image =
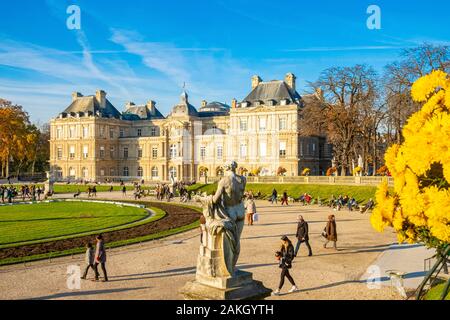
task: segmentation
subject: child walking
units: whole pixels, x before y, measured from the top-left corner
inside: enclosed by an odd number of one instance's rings
[[[95,274],[94,260],[95,256],[95,252],[93,247],[91,243],[90,242],[86,244],[86,248],[85,259],[86,267],[83,275],[81,278],[81,279],[86,280],[89,269],[91,267]]]

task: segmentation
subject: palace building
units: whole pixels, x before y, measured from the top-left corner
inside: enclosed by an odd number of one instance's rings
[[[50,162],[52,175],[58,181],[147,181],[168,181],[172,175],[177,180],[192,181],[204,176],[215,177],[223,175],[223,165],[232,160],[237,161],[241,172],[248,175],[255,174],[266,176],[274,176],[282,172],[287,176],[301,175],[304,168],[310,168],[310,175],[323,175],[331,164],[332,150],[325,137],[317,136],[305,137],[300,135],[299,128],[300,110],[308,103],[321,97],[316,94],[301,97],[296,90],[296,76],[289,72],[284,80],[264,82],[258,75],[251,78],[251,92],[240,102],[233,98],[230,106],[224,103],[203,101],[198,109],[191,104],[187,93],[183,92],[177,104],[166,118],[158,110],[154,101],[150,100],[144,105],[137,105],[131,102],[127,103],[123,112],[118,111],[108,100],[105,92],[100,90],[90,97],[76,92],[72,94],[72,102],[66,109],[50,122],[51,132],[51,149]]]

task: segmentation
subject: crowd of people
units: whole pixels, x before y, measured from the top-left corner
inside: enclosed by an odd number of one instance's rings
[[[307,193],[303,193],[297,198],[290,197],[285,190],[280,198],[282,207],[284,205],[288,206],[290,202],[300,202],[303,206],[316,204],[320,206],[328,205],[328,207],[332,208],[336,211],[340,211],[342,208],[346,208],[350,211],[358,210],[362,213],[365,213],[373,209],[375,203],[371,197],[365,205],[361,206],[353,196],[351,197],[347,195],[340,195],[337,197],[334,195],[332,195],[329,201],[325,202],[319,197],[315,198],[311,195]],[[272,204],[278,204],[278,192],[274,187],[268,201]]]
[[[44,187],[33,185],[20,185],[22,186],[11,185],[7,186],[3,184],[0,188],[0,197],[2,204],[9,203],[13,203],[16,201],[40,201],[44,196],[45,191]]]

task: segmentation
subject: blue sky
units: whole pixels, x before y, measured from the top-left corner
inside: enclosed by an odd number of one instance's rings
[[[2,18],[0,22],[0,96],[24,106],[34,121],[44,122],[55,116],[70,104],[71,92],[78,91],[88,96],[98,89],[107,90],[109,100],[121,111],[128,100],[140,104],[152,98],[164,115],[178,102],[184,82],[193,105],[198,106],[202,99],[230,103],[232,98],[243,99],[250,90],[250,77],[256,73],[265,80],[282,79],[287,72],[294,72],[298,78],[298,92],[305,93],[307,81],[315,81],[321,72],[328,67],[365,63],[374,66],[381,74],[384,65],[396,60],[402,48],[415,46],[425,41],[438,44],[450,44],[450,29],[448,25],[449,2],[366,0],[329,1],[325,0],[307,1],[300,0],[260,1],[192,0],[188,1],[130,0],[126,1],[86,0],[17,0],[0,3]],[[370,30],[366,27],[367,7],[376,3],[381,9],[382,30]],[[66,26],[67,6],[77,4],[81,9],[81,30],[69,30]]]

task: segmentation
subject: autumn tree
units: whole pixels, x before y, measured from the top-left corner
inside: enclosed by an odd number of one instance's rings
[[[39,140],[40,132],[38,128],[30,123],[28,114],[23,110],[22,106],[16,105],[4,99],[0,99],[0,153],[1,175],[5,177],[9,177],[11,172],[10,163],[13,163],[16,170],[15,174],[19,175],[21,170],[36,158],[38,150],[43,147],[38,145],[43,142]]]
[[[412,84],[418,79],[424,76],[434,70],[440,70],[444,72],[450,72],[450,47],[446,46],[435,46],[431,44],[424,44],[418,47],[405,49],[401,55],[402,59],[386,66],[384,77],[384,88],[388,112],[388,116],[387,129],[390,134],[390,141],[387,143],[402,143],[402,129],[411,114],[418,111],[421,105],[411,99],[411,90]]]
[[[362,125],[366,123],[373,126],[376,120],[374,114],[367,115],[362,111],[371,109],[377,100],[377,76],[373,68],[363,65],[356,65],[352,67],[334,67],[323,71],[318,80],[310,85],[318,98],[303,109],[301,122],[299,126],[302,134],[325,134],[333,146],[334,155],[341,170],[341,175],[348,173],[351,166],[351,161],[355,158],[357,138],[361,138]],[[371,137],[376,133],[368,132],[366,127],[366,133]],[[372,119],[369,122],[368,117]]]

